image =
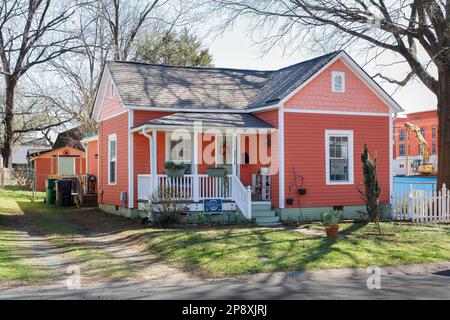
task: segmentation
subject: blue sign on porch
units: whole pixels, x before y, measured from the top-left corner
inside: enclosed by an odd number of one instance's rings
[[[205,199],[204,202],[204,212],[207,213],[222,213],[223,207],[223,203],[222,199]]]

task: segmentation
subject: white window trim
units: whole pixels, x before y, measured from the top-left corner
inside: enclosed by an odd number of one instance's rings
[[[117,88],[113,80],[111,78],[110,83],[110,95],[111,97],[115,97],[117,90]]]
[[[170,131],[166,131],[165,134],[165,161],[172,161],[175,163],[179,163],[183,162],[186,164],[193,164],[194,143],[193,138],[194,140],[194,135],[193,133],[189,133],[191,134],[191,145],[192,143],[191,150],[191,160],[189,161],[172,160],[170,155],[171,151],[170,149],[171,143],[171,133]]]
[[[117,153],[118,149],[117,142],[117,136],[114,132],[114,134],[110,134],[108,137],[108,185],[116,185],[117,183],[117,174],[118,168],[117,164],[118,160]],[[110,172],[111,174],[110,168],[111,158],[110,149],[111,141],[115,141],[116,143],[116,157],[115,164],[116,162],[114,182],[111,182],[111,177]]]
[[[326,185],[354,185],[354,137],[353,130],[325,130],[325,149],[326,181]],[[348,137],[348,155],[349,181],[330,181],[330,169],[329,158],[330,154],[329,145],[329,138],[334,136]]]
[[[345,72],[341,71],[332,71],[332,79],[331,84],[332,88],[332,92],[339,93],[344,93],[346,92],[345,79]],[[340,75],[342,79],[342,91],[335,90],[335,77],[338,75]]]

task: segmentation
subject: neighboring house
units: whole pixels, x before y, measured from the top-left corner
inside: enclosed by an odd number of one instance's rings
[[[410,167],[410,172],[411,174],[414,161],[422,161],[423,158],[420,152],[419,145],[413,133],[404,126],[406,122],[417,125],[422,129],[422,133],[428,144],[428,148],[430,156],[430,162],[434,164],[435,172],[437,172],[438,152],[438,117],[436,107],[434,109],[411,113],[406,114],[405,116],[399,117],[394,120],[394,175],[405,175],[406,171],[405,167],[406,163],[406,154],[409,148],[408,162]]]
[[[301,214],[306,218],[318,218],[323,211],[331,208],[342,209],[347,216],[359,216],[358,211],[364,208],[358,189],[362,180],[361,152],[366,143],[372,155],[378,154],[378,177],[381,188],[380,201],[388,205],[392,191],[392,124],[394,114],[402,111],[401,107],[344,52],[339,51],[274,71],[264,71],[210,68],[199,68],[125,62],[108,62],[104,69],[94,108],[94,117],[98,124],[98,137],[88,143],[88,150],[95,149],[98,143],[98,186],[100,207],[108,211],[136,217],[142,207],[142,202],[161,185],[171,187],[175,198],[188,198],[192,212],[203,212],[203,199],[224,198],[224,210],[238,209],[246,219],[256,217],[257,223],[270,224],[282,219],[297,218]],[[182,161],[188,164],[187,173],[181,178],[168,178],[163,167],[166,160]],[[206,168],[215,166],[227,167],[229,175],[225,184],[208,174]],[[178,136],[181,130],[188,136],[184,141]],[[259,151],[268,148],[268,157]],[[297,188],[302,189],[305,194],[299,195]]]
[[[44,139],[40,138],[28,139],[24,138],[18,142],[13,145],[12,150],[12,161],[11,161],[13,169],[25,169],[27,166],[27,154],[46,150],[50,149],[49,143]]]
[[[66,177],[81,176],[86,173],[86,156],[81,143],[81,133],[78,128],[74,128],[59,134],[52,149],[28,154],[29,167],[32,173],[32,177],[37,191],[45,191],[45,181],[49,178],[61,178]]]

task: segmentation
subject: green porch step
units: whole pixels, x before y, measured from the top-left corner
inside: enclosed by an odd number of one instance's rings
[[[256,210],[258,211],[252,210],[252,217],[272,217],[276,216],[276,214],[274,210],[263,210],[265,211]]]
[[[275,211],[271,209],[271,204],[267,203],[253,203],[252,206],[252,218],[258,226],[277,226],[281,224],[280,219],[281,218],[277,216]]]
[[[268,211],[272,210],[271,204],[269,203],[261,203],[255,202],[257,203],[252,203],[252,211]]]

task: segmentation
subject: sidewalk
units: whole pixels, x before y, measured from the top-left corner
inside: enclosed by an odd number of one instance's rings
[[[196,300],[213,299],[375,299],[450,299],[450,262],[421,265],[412,265],[381,268],[381,290],[371,290],[367,288],[367,280],[370,275],[363,269],[350,270],[348,269],[259,274],[231,279],[191,280],[178,282],[168,281],[164,283],[149,280],[138,282],[123,282],[91,284],[78,290],[69,290],[63,286],[37,286],[6,288],[0,290],[0,299],[162,299],[192,299]]]

